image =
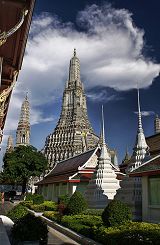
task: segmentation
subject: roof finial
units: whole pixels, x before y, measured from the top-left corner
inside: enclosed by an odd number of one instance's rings
[[[139,88],[137,88],[138,104],[138,131],[141,132],[143,131],[142,126],[142,117],[141,113],[140,104],[139,92]]]
[[[28,90],[26,93],[25,99],[28,100]]]
[[[76,48],[74,48],[74,56],[76,56]]]
[[[105,145],[105,136],[104,123],[104,117],[103,104],[102,107],[102,145]]]

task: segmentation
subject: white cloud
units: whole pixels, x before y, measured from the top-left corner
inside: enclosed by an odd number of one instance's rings
[[[104,103],[104,102],[106,103],[114,100],[115,101],[123,99],[122,97],[119,97],[115,94],[113,94],[109,95],[106,90],[103,90],[99,92],[93,91],[87,92],[86,95],[88,99],[94,102],[99,102]]]
[[[153,111],[141,111],[142,116],[146,117],[147,116],[155,115],[155,112]],[[136,112],[133,113],[138,114],[137,110]]]
[[[51,102],[52,97],[62,94],[64,84],[68,77],[68,71],[69,61],[73,52],[73,48],[77,47],[77,54],[81,62],[81,75],[86,87],[93,88],[98,85],[100,86],[111,87],[118,90],[126,90],[136,88],[138,82],[140,87],[148,87],[159,73],[160,69],[160,65],[153,62],[150,57],[145,57],[142,52],[145,46],[144,37],[144,31],[136,27],[133,23],[132,17],[128,10],[122,9],[115,9],[107,4],[100,7],[96,5],[91,5],[84,10],[78,13],[77,22],[83,31],[77,31],[72,23],[63,23],[58,20],[58,17],[50,15],[46,13],[35,18],[32,23],[31,33],[23,66],[19,79],[20,87],[24,89],[28,88],[32,93],[32,102],[38,106],[47,102]]]

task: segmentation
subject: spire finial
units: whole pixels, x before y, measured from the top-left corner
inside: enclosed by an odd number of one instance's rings
[[[26,93],[25,99],[28,100],[28,90]]]
[[[76,55],[76,48],[74,48],[74,58]]]
[[[139,92],[139,88],[137,88],[138,104],[138,130],[139,132],[143,131],[142,126],[142,117],[141,113],[140,104]]]
[[[103,104],[102,105],[102,145],[105,145],[105,136],[104,123],[104,117]]]

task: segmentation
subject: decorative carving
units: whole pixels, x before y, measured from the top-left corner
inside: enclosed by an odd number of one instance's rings
[[[21,26],[23,24],[26,14],[27,16],[28,10],[24,9],[23,11],[22,9],[21,17],[18,23],[12,28],[8,31],[7,32],[5,31],[0,34],[0,46],[1,46],[6,42],[7,38],[17,31]]]

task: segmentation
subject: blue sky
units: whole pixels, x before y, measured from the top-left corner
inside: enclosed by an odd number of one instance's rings
[[[81,65],[81,79],[84,83],[87,100],[89,118],[96,133],[99,134],[100,128],[99,129],[101,113],[100,110],[102,102],[104,105],[106,140],[110,148],[116,149],[118,153],[119,163],[125,154],[126,146],[131,154],[134,145],[137,126],[137,100],[136,87],[138,82],[140,89],[141,108],[144,112],[143,121],[143,126],[146,136],[154,134],[153,125],[155,114],[160,114],[159,98],[160,80],[159,76],[160,66],[160,43],[159,22],[158,24],[160,4],[158,0],[149,1],[141,0],[130,1],[126,0],[104,1],[68,1],[62,0],[46,1],[40,0],[36,2],[30,34],[22,69],[16,86],[13,92],[5,128],[2,146],[1,157],[4,153],[8,135],[12,134],[15,140],[15,130],[17,126],[20,109],[26,91],[28,90],[31,107],[31,144],[42,150],[47,135],[53,131],[58,120],[61,109],[62,96],[65,82],[68,78],[69,61],[73,54],[73,49],[77,48],[77,55],[80,59]]]

